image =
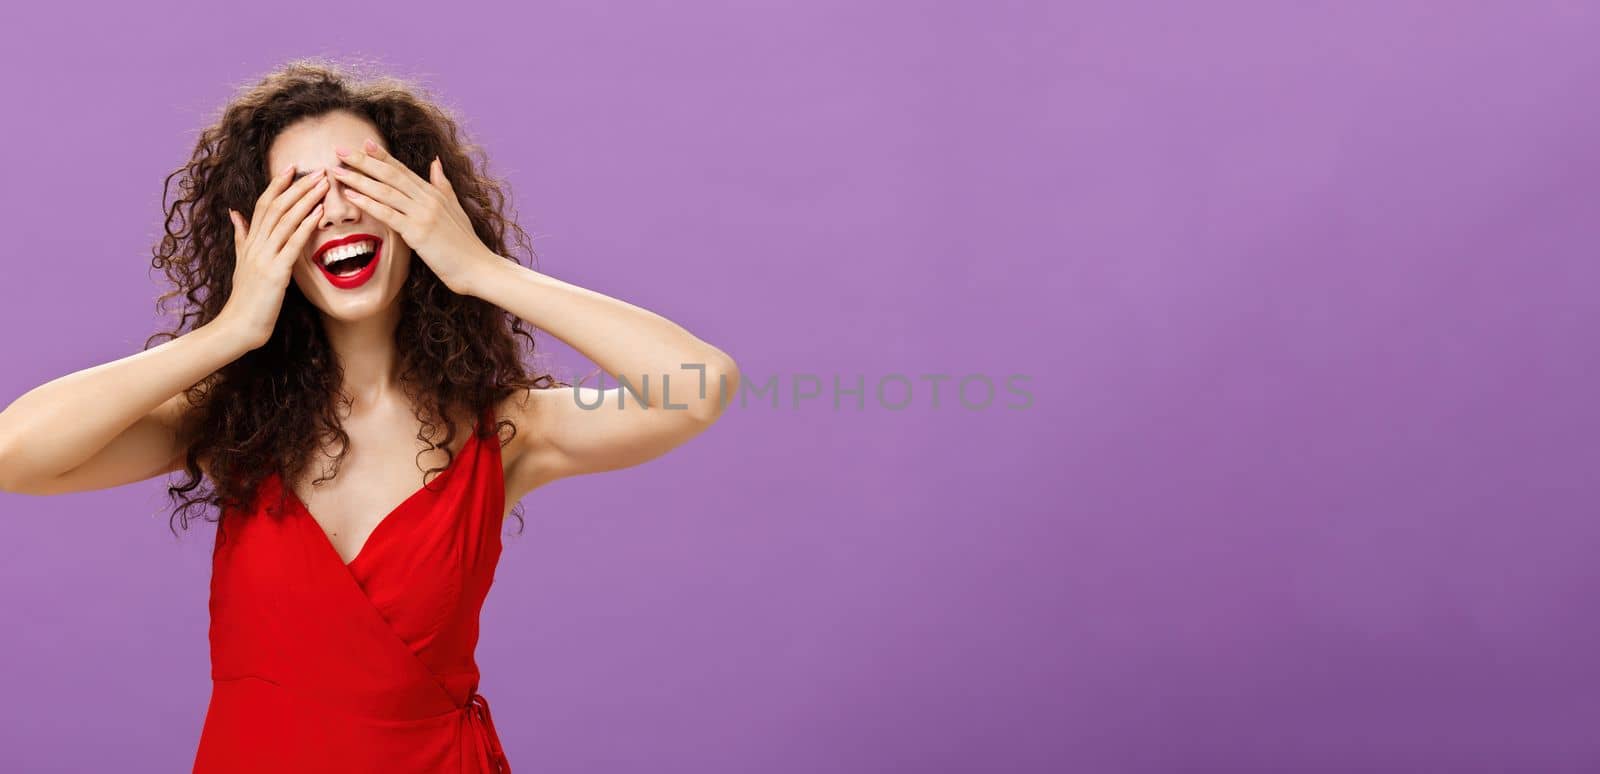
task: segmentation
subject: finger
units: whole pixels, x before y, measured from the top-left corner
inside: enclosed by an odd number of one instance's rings
[[[391,168],[405,182],[409,183],[409,187],[395,186],[403,190],[407,190],[414,196],[429,190],[428,182],[372,139],[368,138],[364,142],[364,149],[367,155]]]
[[[346,152],[340,156],[344,164],[413,197],[417,197],[423,194],[426,182],[368,138],[365,144],[365,151]]]
[[[228,215],[233,227],[233,237],[236,248],[243,246],[247,231],[242,221],[242,217],[237,212],[230,208],[227,209]]]
[[[346,188],[347,192],[353,190],[364,194],[369,198],[379,201],[400,212],[409,212],[417,208],[415,200],[387,184],[355,171],[335,168],[332,173]]]
[[[316,170],[307,174],[281,193],[268,208],[259,226],[260,236],[265,237],[280,233],[277,228],[287,219],[292,224],[294,219],[287,213],[308,195],[320,197],[329,184],[324,170]]]
[[[443,170],[442,163],[436,155],[430,165],[430,182],[443,193],[450,196],[454,195],[453,187]]]
[[[302,218],[298,226],[289,237],[280,256],[284,263],[291,266],[302,255],[309,240],[310,235],[319,221],[324,211],[324,203],[320,202]]]
[[[306,213],[320,202],[328,184],[325,178],[305,191],[301,196],[276,224],[269,236],[268,248],[275,251],[281,249],[282,245],[299,225]]]
[[[470,220],[461,206],[453,188],[443,170],[442,163],[436,155],[430,165],[429,175],[431,184],[437,188],[447,204],[446,209],[450,217],[469,231],[473,230]]]
[[[258,198],[250,220],[251,224],[258,223],[265,214],[270,205],[282,191],[287,188],[296,170],[296,165],[290,164],[269,182],[265,189]]]
[[[383,203],[372,199],[354,190],[347,190],[347,198],[354,204],[404,236],[405,228],[407,221],[404,214]]]

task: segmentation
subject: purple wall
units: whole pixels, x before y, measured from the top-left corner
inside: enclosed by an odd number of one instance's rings
[[[736,356],[749,380],[780,379],[785,406],[733,409],[713,432],[644,468],[556,483],[527,497],[528,533],[511,538],[483,619],[482,684],[516,770],[557,772],[1572,771],[1600,766],[1600,658],[1596,327],[1599,5],[1578,3],[1035,3],[536,3],[518,10],[400,2],[366,12],[307,2],[235,9],[15,7],[0,28],[0,90],[8,100],[0,213],[4,400],[53,377],[134,352],[154,327],[148,253],[158,229],[160,183],[230,87],[293,55],[361,53],[428,82],[462,112],[513,190],[546,272],[659,311]],[[207,698],[208,527],[172,541],[161,481],[49,499],[0,494],[1,770],[38,772],[188,770]],[[921,378],[906,410],[832,408],[831,377],[949,374],[937,408]],[[954,378],[1031,374],[1032,408],[965,410],[953,399]],[[796,373],[822,377],[823,397],[792,407],[789,386]],[[560,349],[567,374],[587,365]]]

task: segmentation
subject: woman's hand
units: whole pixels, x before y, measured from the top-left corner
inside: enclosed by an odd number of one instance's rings
[[[334,168],[330,174],[346,185],[346,193],[350,201],[398,233],[412,249],[452,291],[472,296],[475,283],[505,260],[489,250],[476,234],[437,157],[429,165],[430,180],[424,180],[369,138],[362,153],[336,148],[336,152],[350,169]]]
[[[216,320],[232,327],[255,348],[266,344],[273,332],[296,261],[302,257],[305,246],[323,210],[320,200],[328,185],[325,175],[319,169],[290,184],[295,169],[293,165],[272,179],[259,198],[249,224],[234,209],[227,210],[233,226],[236,259],[231,292]]]

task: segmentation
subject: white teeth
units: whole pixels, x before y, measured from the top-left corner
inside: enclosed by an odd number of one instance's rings
[[[320,260],[325,265],[335,261],[370,252],[375,251],[375,240],[364,240],[358,242],[331,248],[323,253]]]

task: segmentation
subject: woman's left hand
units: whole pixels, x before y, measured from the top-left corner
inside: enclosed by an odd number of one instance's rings
[[[430,180],[424,180],[369,138],[361,151],[336,150],[343,163],[353,169],[333,168],[330,173],[345,186],[345,194],[351,202],[399,234],[412,249],[453,292],[468,294],[477,279],[506,259],[492,253],[476,234],[437,157],[429,165]]]

